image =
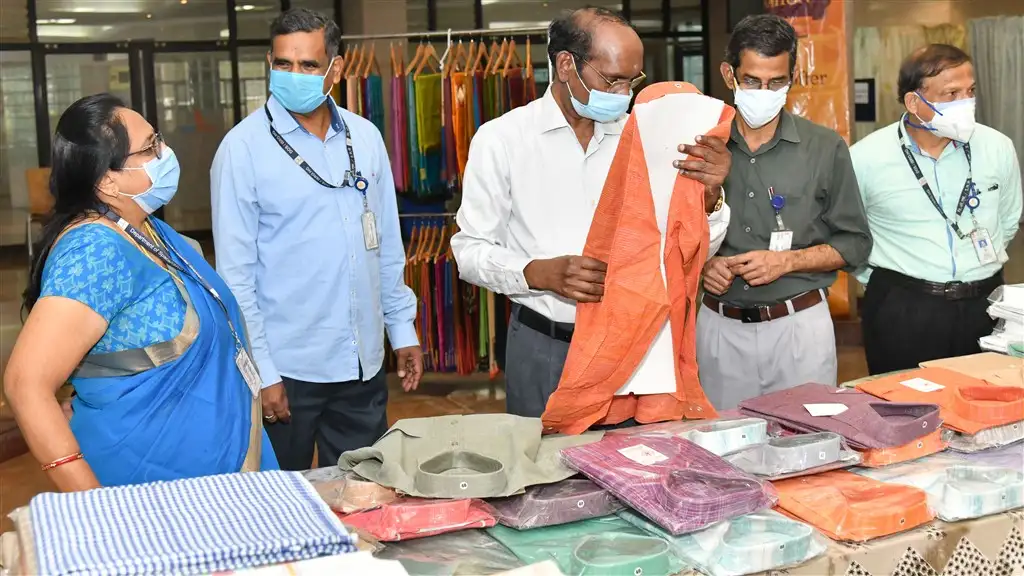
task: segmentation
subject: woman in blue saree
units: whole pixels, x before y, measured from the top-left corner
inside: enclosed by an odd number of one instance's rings
[[[277,462],[262,425],[258,376],[242,374],[251,365],[241,312],[229,289],[189,241],[150,214],[168,203],[176,191],[180,169],[172,150],[143,118],[112,95],[102,94],[80,99],[62,114],[54,135],[50,187],[56,205],[36,253],[24,302],[29,314],[13,350],[4,379],[4,391],[32,453],[60,490],[68,491],[233,472],[277,469]],[[69,378],[75,389],[70,423],[56,400],[55,393]]]

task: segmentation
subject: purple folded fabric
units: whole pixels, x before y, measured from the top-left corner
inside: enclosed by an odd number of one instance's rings
[[[741,471],[721,458],[691,442],[677,437],[644,437],[610,436],[596,443],[564,449],[561,453],[565,462],[611,492],[616,497],[675,535],[697,531],[715,523],[772,507],[777,501],[777,495],[771,485]]]
[[[740,402],[740,409],[744,414],[773,420],[792,430],[808,433],[817,432],[833,432],[844,436],[851,447],[859,449],[879,449],[903,446],[936,430],[941,424],[939,406],[933,404],[888,402],[854,389],[834,387],[822,384],[809,383]],[[834,416],[812,416],[804,404],[841,404],[847,407],[846,411]]]
[[[572,478],[553,484],[529,487],[525,494],[504,498],[492,499],[487,502],[493,507],[497,521],[501,524],[518,530],[565,524],[572,522],[611,515],[625,507],[610,493],[588,479]]]

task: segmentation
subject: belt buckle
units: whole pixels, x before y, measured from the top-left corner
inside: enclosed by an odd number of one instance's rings
[[[741,323],[758,323],[763,321],[762,311],[767,307],[763,306],[757,306],[757,307],[741,309],[740,313],[741,315]]]
[[[962,298],[961,292],[964,286],[963,282],[959,281],[952,281],[944,284],[943,289],[943,295],[948,300],[957,300]]]

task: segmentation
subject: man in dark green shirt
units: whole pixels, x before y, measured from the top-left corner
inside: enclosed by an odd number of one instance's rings
[[[702,386],[716,408],[729,410],[745,399],[812,381],[833,385],[837,382],[834,331],[825,293],[840,269],[853,270],[867,260],[872,243],[847,144],[837,133],[783,110],[796,62],[797,39],[793,27],[774,14],[746,17],[734,30],[721,71],[727,85],[734,90],[737,114],[728,146],[734,159],[724,187],[733,213],[722,249],[705,265],[705,294],[697,326],[697,350]]]

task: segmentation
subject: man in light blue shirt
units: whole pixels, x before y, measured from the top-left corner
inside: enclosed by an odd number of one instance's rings
[[[323,16],[301,8],[282,13],[271,25],[270,100],[225,135],[210,170],[217,267],[242,306],[256,363],[263,381],[262,399],[264,422],[283,470],[310,469],[315,442],[320,466],[335,465],[341,452],[370,445],[386,430],[387,385],[383,366],[385,332],[398,357],[399,374],[407,391],[417,387],[423,363],[415,328],[416,298],[403,281],[405,260],[390,162],[380,133],[371,122],[338,107],[327,95],[341,77],[338,25]]]
[[[874,243],[867,266],[859,271],[858,279],[867,286],[862,312],[862,331],[869,371],[874,374],[915,367],[922,361],[980,352],[978,339],[991,333],[995,322],[987,315],[987,296],[1002,283],[1002,267],[1008,258],[1006,249],[1017,232],[1022,208],[1021,172],[1012,141],[998,131],[975,122],[975,72],[968,55],[954,46],[935,44],[916,50],[901,66],[898,84],[899,96],[908,111],[899,122],[881,129],[851,147],[851,154]]]

